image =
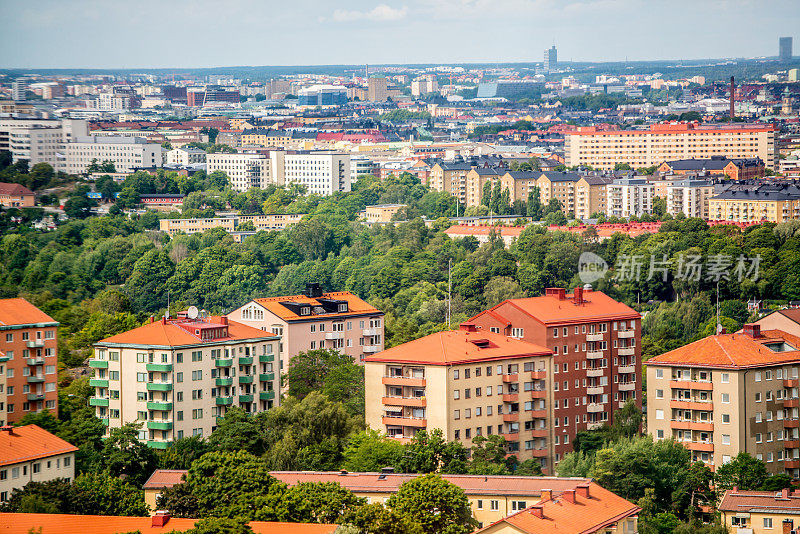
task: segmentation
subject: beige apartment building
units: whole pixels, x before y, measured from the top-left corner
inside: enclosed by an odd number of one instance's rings
[[[384,313],[377,309],[350,292],[323,292],[318,284],[306,284],[306,292],[301,295],[281,296],[255,299],[228,314],[230,319],[281,337],[281,358],[279,370],[284,373],[288,368],[290,358],[301,352],[318,349],[335,349],[352,357],[355,362],[362,362],[366,356],[382,351],[384,346]]]
[[[271,184],[282,184],[274,174],[276,163],[271,155],[256,153],[237,153],[233,154],[223,153],[206,154],[207,175],[217,171],[225,172],[233,189],[240,192],[245,192],[251,188],[265,188]]]
[[[192,436],[209,436],[231,406],[237,406],[249,413],[266,411],[279,403],[280,375],[273,362],[280,357],[280,341],[278,337],[255,328],[231,321],[226,317],[199,316],[195,313],[181,312],[176,320],[164,318],[102,340],[95,344],[94,357],[88,361],[95,373],[89,384],[96,389],[88,404],[95,407],[97,416],[110,428],[117,428],[127,423],[137,421],[143,424],[138,438],[154,448],[165,449],[176,439]]]
[[[566,166],[587,165],[602,169],[613,169],[617,163],[628,163],[634,168],[658,165],[665,161],[688,159],[710,159],[714,156],[724,156],[730,159],[762,158],[767,168],[774,169],[777,162],[776,134],[778,129],[773,125],[737,123],[706,125],[699,125],[690,123],[652,125],[647,129],[615,130],[600,129],[594,126],[579,127],[576,132],[565,133],[565,162]]]
[[[439,332],[390,349],[365,359],[366,422],[368,426],[397,439],[407,441],[418,431],[440,429],[447,440],[458,441],[468,448],[476,436],[502,435],[506,439],[508,453],[516,455],[520,461],[536,458],[544,471],[551,473],[554,465],[552,410],[552,351],[547,348],[497,333],[480,330],[472,323],[463,323],[459,330]]]
[[[741,333],[713,335],[651,359],[647,363],[647,430],[656,439],[673,438],[682,443],[692,452],[692,461],[702,461],[714,469],[725,464],[742,451],[764,461],[770,473],[786,473],[797,479],[800,472],[800,442],[798,408],[798,370],[800,366],[800,338],[778,330],[762,330],[758,324],[747,324]]]
[[[666,190],[666,194],[667,212],[674,217],[682,213],[688,218],[701,218],[707,220],[709,219],[709,201],[714,195],[714,185],[710,182],[703,180],[674,180],[668,183]]]
[[[256,231],[283,230],[290,226],[299,222],[305,214],[268,214],[264,215],[245,215],[225,217],[187,219],[160,219],[160,231],[173,235],[180,233],[190,234],[201,233],[214,228],[223,228],[229,232],[234,232],[242,223],[252,222]]]
[[[773,222],[778,223],[800,218],[800,190],[790,186],[785,190],[774,190],[766,191],[761,188],[748,190],[728,190],[709,199],[709,219],[736,222]]]
[[[404,204],[383,204],[379,205],[374,205],[366,206],[365,209],[362,213],[362,217],[367,224],[383,223],[387,223],[391,222],[394,215],[399,211],[408,206]]]

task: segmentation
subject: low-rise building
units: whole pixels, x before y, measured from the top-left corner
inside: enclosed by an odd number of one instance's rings
[[[206,152],[200,148],[185,146],[168,151],[166,154],[166,162],[168,165],[185,167],[187,166],[206,162]]]
[[[94,357],[88,362],[95,372],[89,383],[96,391],[89,403],[96,408],[96,415],[110,428],[117,428],[129,422],[139,421],[145,424],[138,437],[153,448],[166,448],[174,440],[182,437],[210,435],[217,424],[217,418],[223,416],[231,406],[238,406],[250,413],[266,411],[279,403],[280,374],[273,364],[280,356],[280,339],[267,332],[220,317],[200,316],[195,309],[190,314],[182,313],[175,319],[164,318],[102,340],[95,344]]]
[[[35,195],[31,190],[21,184],[0,182],[0,205],[7,207],[14,207],[18,208],[35,206]]]
[[[796,478],[800,475],[800,435],[798,431],[798,372],[800,365],[800,338],[778,330],[762,330],[758,324],[747,324],[741,333],[713,335],[650,359],[647,363],[647,410],[648,432],[656,439],[676,439],[691,451],[693,461],[701,461],[715,468],[726,463],[744,450],[764,462],[770,473],[786,473]]]
[[[382,312],[350,292],[323,292],[318,284],[307,284],[305,293],[301,295],[282,296],[254,299],[228,314],[230,319],[282,337],[280,371],[285,372],[288,368],[290,358],[301,352],[318,349],[335,349],[352,357],[356,363],[362,362],[366,356],[382,351],[384,346],[384,316]]]
[[[709,219],[718,221],[745,222],[759,221],[780,223],[789,220],[800,219],[800,188],[793,185],[769,185],[755,186],[751,189],[729,189],[709,199]]]
[[[800,523],[800,490],[790,491],[787,487],[780,491],[743,491],[735,487],[725,492],[717,508],[719,512],[722,525],[731,532],[754,534],[794,533]]]
[[[44,482],[61,478],[70,481],[75,477],[75,453],[78,448],[34,424],[17,427],[7,426],[0,427],[0,502],[8,501],[14,489],[20,489],[30,482]]]
[[[387,223],[392,221],[392,217],[400,210],[408,206],[404,204],[383,204],[377,205],[366,206],[362,217],[367,224],[382,223]]]
[[[178,233],[184,233],[188,234],[201,233],[214,228],[223,228],[229,232],[235,231],[242,223],[251,222],[256,231],[284,230],[290,226],[299,222],[305,214],[266,214],[264,215],[242,215],[226,217],[187,219],[163,219],[159,221],[161,231],[174,235]]]
[[[721,176],[726,176],[733,180],[739,180],[763,177],[765,170],[764,162],[759,158],[729,159],[724,156],[713,156],[708,159],[684,159],[663,162],[657,169],[659,173],[680,175],[700,173]]]

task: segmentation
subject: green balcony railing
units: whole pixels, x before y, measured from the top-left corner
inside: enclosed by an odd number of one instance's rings
[[[100,420],[104,426],[108,427],[109,425],[109,418],[107,417],[103,418],[100,418]]]
[[[229,377],[225,378],[216,378],[215,382],[216,386],[231,386],[233,383],[233,379],[232,377]]]
[[[259,362],[262,363],[266,363],[273,362],[274,360],[274,355],[272,354],[268,354],[264,355],[260,355],[259,358]]]
[[[231,405],[233,402],[233,398],[231,397],[216,397],[215,400],[216,405]]]
[[[254,380],[254,377],[250,375],[239,375],[238,380],[239,384],[252,384]]]
[[[253,363],[253,358],[251,357],[239,357],[237,362],[241,365],[252,365]]]
[[[165,411],[171,411],[173,406],[172,402],[165,402],[151,401],[147,402],[147,406],[148,410]]]
[[[259,375],[259,380],[263,382],[266,382],[274,380],[276,374],[272,373],[263,373]]]
[[[216,367],[231,367],[234,360],[230,359],[216,359],[215,362]]]
[[[170,391],[174,388],[172,383],[158,383],[148,382],[145,388],[149,391]]]
[[[173,368],[172,364],[165,364],[149,363],[145,365],[147,371],[158,372],[172,372]]]
[[[239,402],[242,403],[248,403],[253,402],[254,398],[255,397],[251,394],[247,395],[239,395]]]
[[[89,399],[89,405],[94,406],[99,406],[108,407],[109,405],[109,399],[107,398],[103,398],[93,397]]]
[[[37,376],[31,375],[26,377],[28,383],[43,383],[45,380],[45,378],[41,376]]]
[[[174,427],[172,422],[156,421],[147,421],[147,428],[154,430],[170,430]]]
[[[90,379],[89,384],[90,386],[95,387],[108,387],[109,383],[110,382],[106,379]]]
[[[263,392],[259,393],[259,398],[262,400],[271,400],[275,398],[275,391],[265,391],[267,392]]]
[[[109,364],[109,362],[105,360],[89,360],[89,366],[93,368],[108,368]]]
[[[30,401],[35,401],[44,400],[45,397],[44,394],[31,393],[27,393],[27,400]]]
[[[147,446],[154,449],[166,449],[170,447],[170,442],[164,441],[158,441],[150,440],[147,442]]]

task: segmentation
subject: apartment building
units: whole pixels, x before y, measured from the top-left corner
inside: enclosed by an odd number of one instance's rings
[[[584,220],[591,218],[595,213],[607,213],[607,187],[613,181],[613,177],[588,175],[583,175],[575,184],[574,191],[574,214],[576,218]]]
[[[250,128],[243,131],[241,135],[241,145],[246,146],[271,147],[278,148],[290,148],[307,150],[313,148],[316,140],[317,132],[294,131],[258,128]]]
[[[754,324],[758,324],[761,330],[779,330],[795,336],[800,337],[800,308],[786,308],[771,313],[754,322]]]
[[[674,180],[668,183],[666,196],[667,212],[674,217],[681,213],[690,218],[701,218],[707,220],[709,219],[709,201],[714,195],[714,184],[705,180],[698,180],[686,179],[684,180]]]
[[[336,192],[347,192],[351,190],[350,156],[346,153],[330,152],[288,152],[282,155],[282,166],[283,182],[287,185],[295,183],[304,185],[308,194],[325,195],[330,195]]]
[[[483,205],[484,187],[487,182],[491,182],[493,188],[495,183],[500,182],[503,188],[513,193],[518,179],[521,179],[522,172],[507,172],[504,167],[471,167],[464,175],[463,185],[461,178],[461,169],[457,169],[458,166],[463,166],[463,164],[457,164],[451,165],[443,164],[453,168],[446,169],[442,167],[441,175],[437,169],[436,181],[444,180],[445,175],[449,172],[451,188],[456,185],[453,194],[458,197],[460,202],[468,207]],[[434,168],[441,165],[437,164]]]
[[[384,313],[349,292],[323,292],[318,283],[306,284],[305,294],[299,295],[259,298],[253,300],[228,314],[229,319],[281,336],[281,356],[280,369],[283,373],[288,368],[290,358],[301,352],[318,349],[335,349],[352,357],[355,362],[362,362],[366,356],[382,351],[384,346]]]
[[[770,473],[786,473],[797,479],[800,474],[800,435],[798,431],[798,370],[800,366],[800,338],[778,330],[761,330],[760,325],[748,323],[740,333],[713,335],[647,360],[648,431],[656,440],[673,438],[682,443],[692,452],[692,461],[702,461],[713,468],[725,464],[741,452],[747,452],[765,463]]]
[[[272,154],[268,155],[260,153],[215,153],[206,155],[206,172],[210,174],[216,171],[225,172],[229,179],[231,187],[238,192],[245,192],[252,188],[265,188],[270,184],[278,183],[275,173],[276,162]]]
[[[242,215],[227,217],[223,217],[188,219],[160,219],[160,231],[173,235],[180,233],[190,234],[201,233],[214,228],[223,228],[229,232],[234,232],[242,223],[252,222],[256,231],[284,230],[290,226],[299,222],[305,214],[268,214],[264,215]]]
[[[473,168],[473,164],[457,161],[452,162],[439,162],[431,167],[427,185],[437,191],[445,191],[458,198],[459,202],[463,204],[467,204],[467,175]],[[473,199],[477,193],[479,200],[482,193],[482,188],[480,192],[473,194]],[[480,204],[480,199],[477,203],[472,205]]]
[[[437,77],[433,75],[426,75],[414,79],[411,83],[411,92],[412,96],[419,96],[431,93],[435,93],[439,90]]]
[[[388,80],[384,77],[368,77],[367,100],[371,102],[384,102],[389,99],[388,86]]]
[[[18,421],[28,413],[34,413],[46,409],[57,415],[58,407],[57,382],[57,332],[58,322],[21,297],[12,299],[0,299],[0,349],[5,355],[6,360],[5,407],[5,423],[13,423]]]
[[[780,533],[785,534],[795,532],[800,522],[797,511],[800,506],[800,491],[785,488],[780,491],[745,491],[735,488],[725,491],[717,508],[720,513],[721,524],[731,532],[746,532],[750,534],[769,534]]]
[[[96,389],[88,404],[96,408],[96,415],[110,428],[117,428],[127,423],[137,421],[144,423],[138,438],[154,448],[167,448],[173,440],[191,436],[208,436],[232,406],[237,406],[249,413],[266,411],[279,403],[280,375],[273,362],[280,357],[280,342],[277,336],[221,317],[207,316],[191,309],[174,319],[164,318],[97,342],[89,365],[95,370],[89,384]]]
[[[45,482],[61,478],[71,482],[75,476],[75,453],[78,448],[34,424],[17,427],[7,426],[0,427],[0,503],[8,500],[15,489],[20,489],[30,482]]]
[[[540,503],[570,498],[573,492],[578,499],[585,494],[590,495],[595,504],[613,508],[608,515],[600,514],[597,518],[598,523],[607,521],[616,512],[618,496],[602,488],[587,478],[570,477],[473,475],[461,475],[441,474],[442,478],[464,491],[469,502],[473,516],[478,523],[478,528],[490,525],[515,513]],[[390,468],[380,472],[345,472],[273,471],[269,474],[290,487],[302,483],[336,483],[371,503],[384,503],[386,499],[395,494],[403,483],[412,480],[419,475],[394,473]],[[155,471],[143,486],[146,502],[154,511],[158,495],[165,490],[181,483],[185,470],[159,470]],[[579,501],[575,503],[578,508],[587,505]],[[567,515],[574,514],[576,509],[569,508]],[[576,530],[575,534],[588,530]],[[625,534],[633,534],[629,529]]]
[[[58,170],[73,174],[81,174],[86,172],[89,165],[95,160],[99,162],[112,161],[117,172],[131,172],[138,168],[149,167],[161,167],[163,162],[162,154],[163,149],[160,143],[149,143],[146,139],[135,137],[107,136],[79,136],[65,146],[65,156]]]
[[[39,163],[47,163],[58,169],[62,160],[65,146],[77,137],[89,135],[86,120],[63,119],[59,120],[47,119],[0,119],[0,150],[6,150],[12,153],[12,161],[28,160],[30,167]]]
[[[539,188],[540,194],[540,200],[543,206],[547,205],[551,199],[557,199],[560,203],[565,214],[575,212],[575,184],[582,178],[581,174],[574,172],[561,172],[552,171],[541,174],[536,180],[536,184]]]
[[[1,182],[0,185],[0,206],[20,208],[23,207],[33,207],[35,204],[35,193],[21,184]]]
[[[538,297],[507,300],[469,319],[483,332],[493,332],[549,348],[552,352],[552,414],[554,462],[558,462],[566,453],[573,451],[572,442],[578,431],[597,428],[605,423],[613,423],[614,412],[631,399],[641,408],[641,317],[638,312],[598,291],[579,287],[569,294],[562,288],[548,288],[544,295]],[[522,438],[529,439],[523,431]]]
[[[606,213],[608,217],[627,218],[651,213],[654,194],[654,185],[644,178],[625,177],[614,180],[606,185]]]
[[[168,165],[185,167],[191,165],[198,164],[206,162],[206,152],[200,148],[186,146],[172,149],[166,153],[166,162]]]
[[[439,332],[392,348],[365,359],[366,422],[369,427],[377,429],[391,437],[406,441],[413,437],[417,431],[441,429],[447,440],[458,441],[468,448],[476,436],[503,435],[507,442],[507,452],[516,456],[521,461],[532,459],[539,461],[543,471],[553,473],[553,459],[552,390],[549,386],[553,375],[551,349],[497,333],[479,330],[473,323],[462,323],[459,330]]]
[[[669,174],[680,175],[701,173],[709,175],[726,176],[733,180],[742,180],[763,177],[765,169],[764,163],[760,158],[738,159],[729,159],[723,156],[713,156],[708,159],[690,159],[667,161],[660,164],[657,171],[662,174]]]
[[[738,190],[730,189],[710,198],[709,203],[709,219],[737,222],[743,222],[764,221],[777,223],[800,218],[800,188],[794,185],[776,185],[768,184],[747,189]]]
[[[364,211],[361,214],[361,218],[368,224],[382,224],[391,222],[395,214],[402,209],[408,206],[404,204],[381,204],[379,205],[374,205],[366,206]]]
[[[0,351],[0,427],[6,426],[7,422],[6,417],[7,417],[6,406],[7,401],[6,390],[6,385],[7,381],[6,374],[6,364],[9,359],[4,352]]]
[[[601,169],[613,169],[617,163],[628,163],[634,168],[658,165],[666,161],[685,159],[709,159],[716,155],[734,159],[749,159],[760,158],[768,168],[774,169],[777,162],[776,134],[778,129],[773,125],[737,123],[706,125],[690,123],[654,124],[646,129],[616,130],[601,129],[595,126],[583,127],[565,134],[565,162],[566,166],[587,165]]]

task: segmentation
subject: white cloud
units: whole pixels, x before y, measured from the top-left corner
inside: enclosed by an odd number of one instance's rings
[[[399,8],[394,8],[385,4],[381,4],[368,11],[357,11],[335,10],[332,17],[334,21],[341,22],[349,22],[365,20],[377,22],[394,21],[403,19],[407,16],[408,10],[406,6]]]

